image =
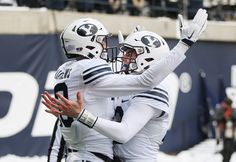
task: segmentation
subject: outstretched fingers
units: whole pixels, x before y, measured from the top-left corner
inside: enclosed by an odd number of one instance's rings
[[[49,93],[46,91],[41,95],[44,100],[46,104],[50,106],[53,102],[53,97],[51,97]],[[47,105],[47,107],[48,107],[48,106]]]
[[[201,34],[202,33],[203,33],[206,28],[207,24],[208,13],[207,12],[205,9],[199,9],[193,20],[193,24],[197,25],[196,28],[196,34],[200,36]]]
[[[199,9],[195,16],[194,17],[193,21],[194,23],[200,25],[198,26],[203,26],[205,23],[207,19],[208,15],[206,10],[204,9]]]
[[[124,41],[124,37],[121,31],[119,29],[118,34],[118,38],[119,44],[123,43]]]
[[[62,115],[65,115],[76,118],[76,116],[77,118],[81,110],[81,106],[80,103],[79,103],[77,102],[79,101],[75,101],[69,100],[59,93],[56,94],[59,99],[57,102],[57,103],[59,106],[59,108],[62,112],[61,111]],[[81,99],[78,100],[80,100],[79,102],[81,102],[82,105],[84,103],[82,103]]]
[[[42,95],[41,95],[43,99],[42,100],[41,102],[45,105],[47,109],[45,111],[48,113],[52,114],[56,116],[60,115],[60,111],[56,108],[55,99],[52,97],[51,97],[49,93],[45,91]]]
[[[45,109],[46,112],[51,114],[57,117],[62,114],[61,113],[61,112],[55,109]]]
[[[179,27],[181,31],[184,25],[183,22],[183,16],[180,14],[178,14],[178,17]]]
[[[65,112],[69,110],[67,109],[70,109],[71,105],[70,101],[62,95],[60,93],[56,93],[56,94],[58,98],[59,99],[61,100],[57,100],[56,103],[58,105],[58,109],[59,109],[63,112],[61,113],[65,115]]]
[[[83,99],[78,91],[77,96],[77,101],[71,101],[66,98],[61,94],[60,93],[56,93],[56,95],[57,99],[53,97],[47,92],[45,91],[42,95],[42,102],[46,107],[47,109],[45,110],[46,112],[54,115],[57,116],[61,115],[65,115],[76,118],[83,109]]]
[[[184,26],[183,17],[181,14],[178,14],[178,22],[179,26],[180,36],[181,37],[183,30]]]
[[[66,105],[70,105],[70,104],[69,100],[62,95],[63,94],[57,93],[56,92],[57,97]],[[60,103],[62,104],[61,101]]]

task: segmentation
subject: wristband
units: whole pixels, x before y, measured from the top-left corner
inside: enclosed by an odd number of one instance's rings
[[[182,38],[182,42],[183,42],[190,47],[194,44],[194,42],[188,39],[184,38],[183,40]]]
[[[91,113],[85,109],[83,109],[82,112],[81,112],[76,120],[84,124],[90,128],[94,128],[93,127],[95,124],[98,118],[99,117],[95,116]]]

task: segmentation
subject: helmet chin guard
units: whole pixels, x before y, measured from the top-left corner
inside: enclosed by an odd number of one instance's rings
[[[63,31],[60,36],[62,48],[67,58],[74,58],[79,56],[83,56],[87,58],[101,58],[102,52],[106,52],[107,44],[107,37],[110,36],[107,30],[102,23],[97,20],[89,18],[83,18],[75,21],[68,25]]]

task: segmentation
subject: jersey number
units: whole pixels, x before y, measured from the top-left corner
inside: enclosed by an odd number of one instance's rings
[[[54,90],[55,98],[59,99],[58,98],[56,95],[57,92],[62,92],[63,96],[68,99],[68,89],[66,84],[64,83],[61,83],[57,84],[54,88]],[[71,117],[64,116],[60,115],[61,126],[62,125],[64,125],[66,127],[71,127],[72,121],[73,123],[73,118]]]

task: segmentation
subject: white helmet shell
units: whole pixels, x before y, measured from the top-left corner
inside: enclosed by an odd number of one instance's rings
[[[104,48],[102,44],[104,40],[109,33],[102,23],[97,20],[89,18],[83,18],[75,21],[68,25],[61,34],[60,39],[61,37],[61,42],[63,50],[65,54],[68,58],[77,57],[78,55],[83,56],[89,58],[100,58],[100,56],[104,50]]]
[[[141,73],[148,68],[152,63],[157,61],[168,55],[170,50],[168,45],[166,41],[159,35],[153,32],[149,31],[138,31],[130,34],[124,41],[121,46],[121,52],[122,50],[122,46],[125,47],[132,48],[136,51],[137,55],[136,61],[136,65],[129,65],[135,67],[135,69],[133,69],[133,71],[140,73]],[[133,67],[128,67],[131,71]]]

